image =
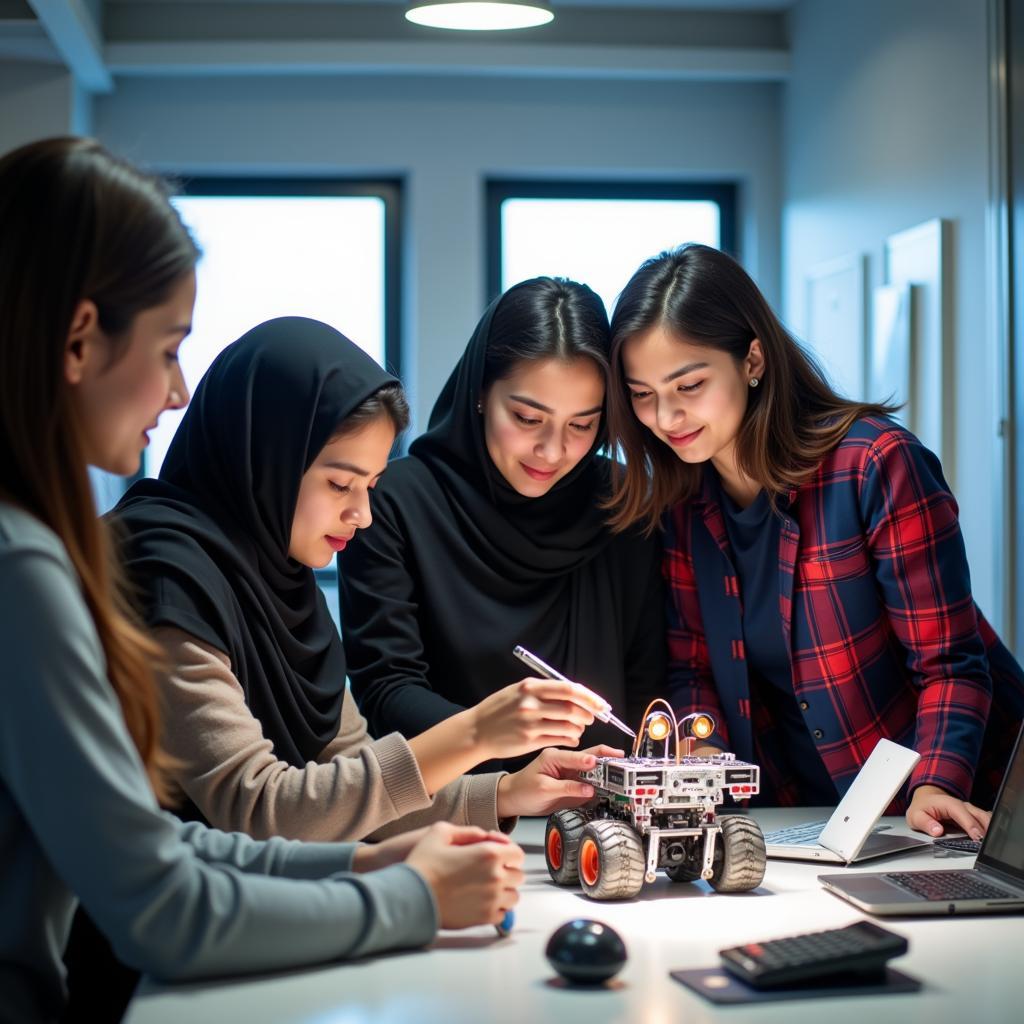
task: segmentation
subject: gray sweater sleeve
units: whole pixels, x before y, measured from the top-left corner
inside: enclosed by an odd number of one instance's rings
[[[261,842],[180,825],[158,809],[106,673],[103,651],[69,564],[60,552],[23,546],[8,550],[0,567],[0,637],[6,661],[0,681],[0,773],[40,852],[69,890],[77,895],[124,961],[155,976],[176,979],[289,967],[427,943],[436,932],[437,914],[429,888],[416,872],[402,864],[368,875],[346,874],[353,848],[323,844],[308,846],[281,840]]]

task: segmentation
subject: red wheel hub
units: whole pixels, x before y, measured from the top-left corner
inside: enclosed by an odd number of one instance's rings
[[[598,881],[600,870],[599,853],[597,845],[593,839],[588,837],[584,841],[581,846],[579,861],[579,869],[581,877],[588,886],[594,886]]]
[[[563,851],[563,846],[561,834],[557,827],[553,827],[548,831],[546,846],[546,852],[549,865],[553,870],[557,871],[562,867]]]

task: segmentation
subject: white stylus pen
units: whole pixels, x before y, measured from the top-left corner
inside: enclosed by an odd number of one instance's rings
[[[540,675],[552,679],[568,682],[573,682],[564,675],[551,667],[535,655],[518,644],[513,651],[514,656]],[[596,718],[601,721],[613,725],[635,739],[636,733],[615,716],[610,710],[603,713],[594,712]]]

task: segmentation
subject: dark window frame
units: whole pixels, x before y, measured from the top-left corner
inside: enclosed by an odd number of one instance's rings
[[[504,200],[525,198],[560,199],[669,200],[713,201],[720,207],[720,247],[735,258],[740,259],[738,228],[739,185],[733,181],[711,182],[631,181],[582,181],[493,178],[485,182],[486,303],[493,301],[501,293],[501,208]]]

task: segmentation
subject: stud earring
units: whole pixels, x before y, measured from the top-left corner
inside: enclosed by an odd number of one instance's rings
[[[482,415],[482,402],[478,400],[477,405],[477,412]]]
[[[752,377],[749,381],[749,386],[752,388],[757,388],[760,382],[758,377]]]
[[[177,405],[181,404],[181,397],[176,390],[171,390],[169,396],[169,401],[171,405]]]

